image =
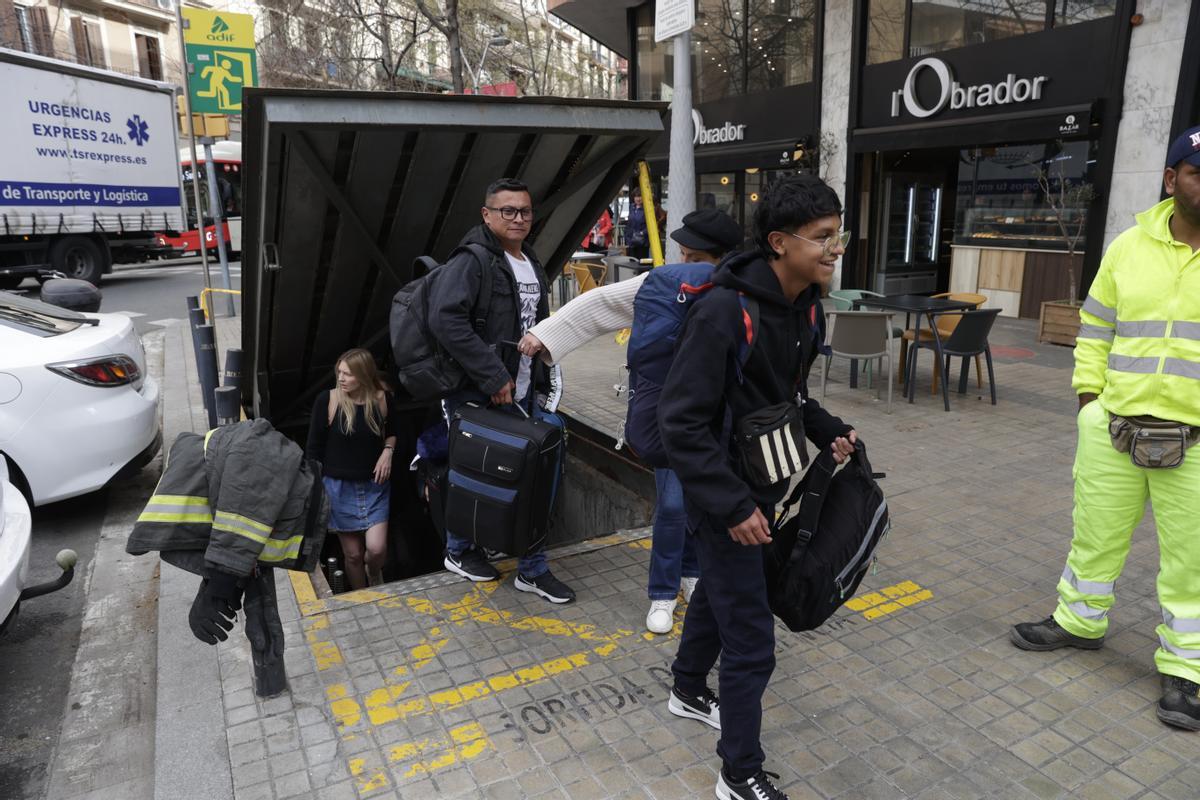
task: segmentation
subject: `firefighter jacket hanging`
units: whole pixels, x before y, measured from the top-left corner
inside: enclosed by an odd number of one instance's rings
[[[322,484],[319,463],[305,459],[301,448],[273,429],[267,420],[259,419],[216,428],[205,435],[181,433],[170,449],[163,475],[133,529],[125,549],[136,556],[149,551],[202,550],[207,564],[238,576],[250,575],[256,564],[310,572],[317,566],[328,521],[328,503]]]
[[[1191,448],[1176,468],[1143,468],[1115,448],[1108,429],[1113,417],[1147,416],[1178,423],[1181,430],[1200,425],[1200,253],[1173,239],[1169,224],[1175,201],[1169,198],[1137,216],[1137,225],[1119,236],[1108,249],[1082,310],[1073,383],[1077,394],[1098,394],[1098,399],[1083,407],[1078,416],[1078,446],[1074,470],[1075,486],[1074,537],[1064,573],[1058,584],[1059,602],[1053,618],[1069,633],[1090,638],[1104,637],[1115,598],[1115,586],[1129,550],[1132,533],[1144,515],[1146,499],[1151,501],[1159,539],[1160,559],[1157,588],[1163,623],[1157,627],[1160,646],[1154,658],[1159,672],[1200,683],[1200,551],[1195,538],[1195,498],[1200,492],[1200,448]]]

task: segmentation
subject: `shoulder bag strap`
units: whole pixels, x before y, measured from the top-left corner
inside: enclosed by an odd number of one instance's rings
[[[479,243],[472,243],[467,245],[467,249],[474,255],[480,266],[480,282],[474,308],[474,316],[473,325],[476,334],[482,337],[490,307],[493,287],[491,269],[492,252]]]
[[[756,299],[739,291],[739,301],[742,313],[741,324],[737,327],[740,332],[736,357],[735,368],[738,384],[744,383],[743,367],[748,363],[756,341],[759,327],[759,306]]]
[[[796,513],[796,540],[793,548],[799,548],[802,555],[816,531],[827,492],[837,466],[829,449],[825,447],[814,461],[802,480],[785,503],[778,519],[785,519],[792,508],[798,504],[799,508]],[[777,530],[781,526],[777,523],[772,527]],[[781,555],[786,560],[790,553]]]

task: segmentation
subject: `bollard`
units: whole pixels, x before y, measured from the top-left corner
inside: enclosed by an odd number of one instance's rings
[[[215,398],[216,420],[218,426],[235,424],[241,420],[240,393],[237,388],[230,386],[217,387],[214,392]]]
[[[242,356],[242,350],[237,348],[229,348],[227,352],[224,364],[223,381],[223,386],[232,387],[240,390],[241,384]]]
[[[344,572],[339,569],[334,571],[330,581],[332,594],[338,594],[342,593],[346,590],[345,583]]]
[[[193,346],[194,363],[198,372],[201,361],[198,327],[207,323],[206,322],[203,310],[197,306],[189,309],[189,324]],[[205,410],[207,411],[210,405],[211,398],[205,394],[203,397]]]
[[[206,401],[205,407],[207,414],[208,426],[211,430],[217,426],[217,417],[213,393],[216,387],[218,378],[218,369],[215,345],[215,333],[212,325],[201,325],[196,328],[198,343],[198,357],[197,369],[202,395]]]

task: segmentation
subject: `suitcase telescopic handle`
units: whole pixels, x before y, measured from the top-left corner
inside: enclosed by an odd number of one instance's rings
[[[517,342],[506,340],[499,340],[496,344],[496,346],[508,346],[517,349],[519,345]],[[510,404],[518,409],[525,418],[529,419],[530,415],[519,403],[515,401]]]

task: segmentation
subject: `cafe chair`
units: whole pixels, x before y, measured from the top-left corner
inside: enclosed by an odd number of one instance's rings
[[[868,290],[856,289],[838,289],[829,292],[829,298],[839,302],[845,302],[848,309],[853,309],[854,300],[864,301],[872,297],[885,297],[882,294]],[[906,347],[901,345],[899,353],[899,374],[901,383],[905,380]],[[891,330],[894,337],[902,337],[904,332],[902,328],[894,325]],[[868,302],[862,302],[859,306],[869,306]]]
[[[832,310],[827,313],[828,322],[827,341],[830,353],[822,360],[821,396],[823,400],[826,394],[828,374],[833,356],[855,360],[877,360],[879,364],[879,374],[882,381],[883,361],[887,359],[888,391],[887,413],[891,414],[895,364],[893,352],[895,339],[891,334],[893,313],[880,311],[846,311]],[[881,389],[877,382],[876,389],[878,399]]]
[[[573,275],[578,285],[578,292],[581,294],[597,287],[598,283],[603,283],[607,270],[607,266],[594,266],[578,263],[571,263],[567,266]],[[592,272],[593,268],[599,271],[599,278]]]
[[[935,323],[938,328],[938,333],[942,340],[946,340],[953,332],[962,314],[956,312],[935,316]],[[986,303],[988,298],[982,294],[972,293],[939,293],[931,296],[935,298],[943,298],[961,302],[973,303],[976,309]],[[921,330],[921,346],[927,346],[934,341],[934,333],[928,328],[924,326]],[[914,335],[914,329],[908,329],[903,332],[903,338],[905,343],[902,347],[902,351],[907,350],[907,343],[912,342]],[[936,394],[939,387],[939,371],[935,366],[933,373],[933,380],[930,393]],[[977,385],[982,388],[982,366],[980,360],[976,358]],[[900,369],[904,369],[903,362]]]
[[[645,271],[639,259],[633,257],[617,254],[605,256],[602,261],[607,270],[611,271],[614,283],[621,281],[621,269],[627,270],[635,275]]]
[[[971,358],[975,358],[978,372],[980,354],[986,359],[991,400],[991,405],[996,405],[996,394],[993,364],[988,338],[995,321],[1002,309],[993,308],[956,313],[959,319],[952,333],[941,343],[942,363],[938,365],[942,376],[942,388],[945,410],[949,412],[949,372],[952,357],[962,357],[958,391],[965,395]]]
[[[822,306],[835,311],[850,311],[854,309],[851,300],[840,297],[832,292],[826,297],[821,299]]]

